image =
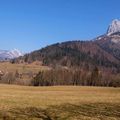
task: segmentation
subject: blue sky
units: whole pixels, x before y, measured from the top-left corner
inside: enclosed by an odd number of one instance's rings
[[[15,48],[19,49],[24,52],[29,52],[40,48],[53,43],[66,41],[71,40],[88,40],[105,33],[107,29],[108,26],[112,20],[116,18],[120,19],[120,0],[0,0],[0,49],[7,49],[7,50]]]

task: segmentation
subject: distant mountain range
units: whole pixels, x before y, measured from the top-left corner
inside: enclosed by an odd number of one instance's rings
[[[112,22],[109,26],[107,31],[105,34],[98,37],[92,40],[88,41],[66,41],[68,42],[54,44],[33,52],[29,54],[27,54],[14,60],[17,62],[26,62],[30,63],[34,61],[42,61],[44,65],[55,66],[55,65],[66,66],[70,67],[73,66],[89,67],[94,66],[98,66],[102,68],[110,68],[120,70],[120,20],[115,19]]]
[[[7,60],[15,58],[22,56],[23,56],[22,52],[18,51],[20,50],[14,49],[10,51],[6,50],[0,50],[0,60]]]

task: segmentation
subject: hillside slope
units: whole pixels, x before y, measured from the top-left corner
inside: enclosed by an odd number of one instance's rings
[[[22,57],[20,57],[13,62],[25,62],[30,63],[34,61],[42,61],[43,65],[52,66],[58,66],[77,67],[83,67],[83,68],[87,67],[92,68],[92,66],[97,66],[103,68],[117,69],[119,72],[120,66],[120,32],[119,25],[120,21],[118,20],[113,20],[113,21],[109,27],[107,33],[101,36],[100,36],[93,40],[87,41],[69,41],[61,43],[54,44],[41,49],[33,52],[29,54],[27,54]]]
[[[16,59],[17,62],[22,60],[22,61],[30,63],[37,60],[38,61],[42,61],[44,65],[58,65],[71,67],[74,66],[85,66],[86,64],[90,66],[94,65],[106,67],[113,67],[118,68],[120,63],[119,56],[116,55],[118,54],[114,55],[114,51],[109,47],[109,49],[106,49],[106,45],[105,45],[107,41],[103,42],[102,43],[103,38],[102,40],[96,42],[91,41],[87,42],[79,41],[74,41],[55,44],[44,48],[40,50],[35,51],[29,54],[26,54],[24,57],[20,57],[19,59]],[[104,44],[105,46],[105,47],[101,45]],[[110,44],[112,44],[111,42]]]

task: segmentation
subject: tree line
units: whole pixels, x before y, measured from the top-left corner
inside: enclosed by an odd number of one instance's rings
[[[85,70],[77,68],[67,69],[69,68],[53,68],[49,70],[41,71],[37,74],[35,76],[35,74],[31,72],[28,75],[27,73],[28,79],[23,79],[25,78],[21,76],[24,74],[20,74],[17,70],[14,74],[14,72],[8,72],[3,75],[0,75],[0,83],[13,84],[21,85],[36,86],[47,86],[64,85],[87,86],[107,86],[107,87],[111,86],[116,87],[120,87],[120,74],[102,71],[99,70],[98,67],[93,67],[95,68],[91,70],[87,69]]]
[[[67,85],[90,86],[109,86],[120,87],[120,76],[118,75],[108,74],[110,75],[106,74],[105,74],[100,71],[99,70],[96,66],[92,71],[85,71],[78,69],[53,69],[46,71],[40,71],[34,78],[31,82],[32,85],[35,86],[46,86],[63,85]]]

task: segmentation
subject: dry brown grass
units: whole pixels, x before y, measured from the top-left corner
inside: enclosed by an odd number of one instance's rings
[[[6,72],[15,72],[16,70],[20,73],[31,72],[36,73],[40,71],[41,70],[47,70],[50,68],[46,66],[42,66],[34,63],[30,64],[24,64],[26,63],[22,64],[23,63],[19,64],[12,64],[9,62],[0,62],[0,70]]]
[[[38,118],[42,120],[92,120],[90,119],[97,120],[119,120],[120,114],[120,88],[115,88],[95,87],[87,87],[65,86],[45,87],[36,87],[9,85],[5,85],[1,84],[0,87],[0,112],[1,118],[6,117],[9,119],[15,118],[19,117],[19,119],[36,119]]]
[[[4,74],[9,73],[13,73],[14,76],[16,72],[19,73],[19,79],[18,77],[16,81],[14,81],[14,84],[29,85],[34,76],[40,71],[49,70],[50,68],[46,66],[42,66],[39,62],[35,62],[30,64],[23,63],[17,64],[13,64],[9,62],[0,62],[0,72],[1,70]],[[1,82],[4,83],[4,81]]]

